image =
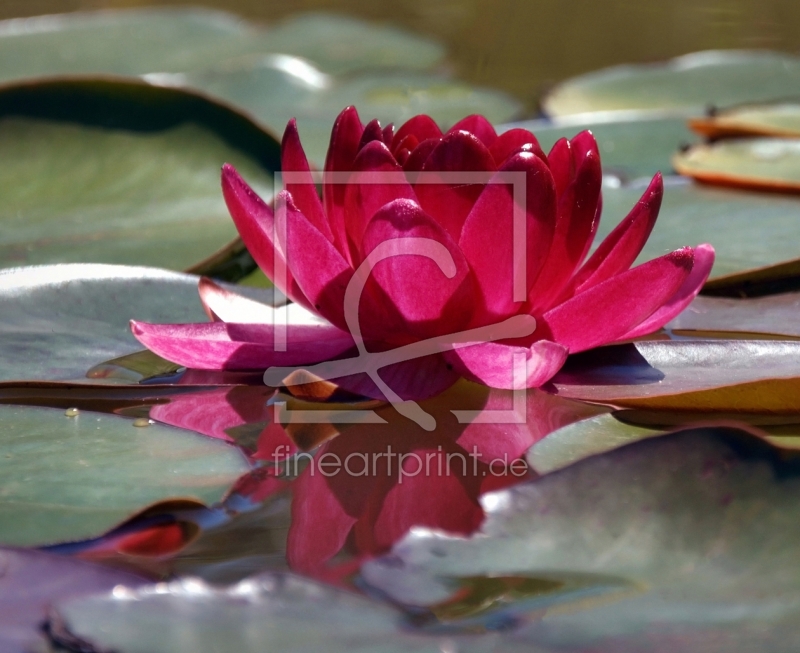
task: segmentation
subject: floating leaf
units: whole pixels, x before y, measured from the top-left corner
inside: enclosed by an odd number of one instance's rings
[[[800,245],[795,239],[786,237],[796,230],[800,213],[800,198],[707,187],[667,178],[664,199],[655,228],[637,261],[641,263],[683,246],[706,242],[714,244],[716,257],[711,279],[782,263],[800,258]],[[603,215],[595,242],[606,236],[638,200],[645,188],[644,184],[636,183],[620,188],[603,188]]]
[[[237,164],[269,196],[272,191],[272,172],[280,167],[278,141],[240,113],[189,91],[156,87],[143,82],[91,78],[79,80],[54,80],[14,85],[0,89],[0,141],[4,154],[0,167],[0,187],[4,200],[0,213],[0,267],[51,262],[95,262],[145,264],[182,269],[206,257],[237,235],[219,190],[219,167],[227,161]]]
[[[477,113],[485,115],[493,122],[505,122],[519,113],[522,104],[505,93],[471,86],[442,75],[434,75],[411,71],[368,73],[342,79],[329,77],[307,64],[297,65],[287,71],[286,61],[267,58],[241,68],[221,68],[189,74],[173,80],[165,79],[166,83],[187,84],[242,107],[275,131],[282,132],[289,120],[296,117],[306,154],[321,168],[324,162],[334,120],[345,106],[355,105],[364,120],[378,119],[385,125],[391,122],[398,126],[413,116],[422,113],[428,114],[444,127],[450,126],[468,114]]]
[[[218,441],[186,431],[153,423],[137,429],[131,419],[82,411],[70,418],[63,410],[34,407],[0,406],[0,541],[6,545],[33,546],[85,539],[99,535],[151,504],[171,498],[189,498],[209,504],[220,500],[235,480],[250,468],[239,450]]]
[[[768,336],[788,338],[800,338],[800,293],[785,293],[765,297],[742,299],[700,296],[666,327],[679,335],[695,336],[699,333]]]
[[[267,641],[270,649],[291,652],[324,650],[332,653],[351,651],[390,653],[408,651],[440,653],[442,642],[432,638],[422,638],[399,631],[399,614],[390,608],[365,598],[288,575],[266,574],[245,580],[227,589],[214,588],[197,579],[191,579],[60,603],[54,629],[55,640],[66,642],[75,637],[91,643],[95,650],[114,650],[133,653],[158,650],[197,653],[226,650],[247,651],[262,650]]]
[[[158,269],[94,264],[73,264],[22,268],[0,272],[0,295],[4,308],[0,329],[2,340],[0,347],[0,381],[31,380],[98,382],[98,378],[86,379],[87,371],[101,362],[138,351],[142,348],[130,333],[129,322],[132,318],[163,322],[194,322],[207,320],[197,294],[197,277]],[[138,379],[134,376],[104,379],[109,382],[131,382]],[[270,290],[249,290],[265,298],[271,296]]]
[[[585,458],[616,449],[636,441],[662,435],[670,428],[669,417],[676,417],[674,413],[659,413],[640,411],[626,410],[614,413],[595,416],[563,427],[532,446],[527,453],[528,464],[539,474],[546,474],[569,466]],[[765,439],[778,448],[797,448],[800,440],[800,424],[762,424],[757,427],[742,424],[735,427]],[[735,422],[729,422],[723,426],[722,421],[717,418],[713,420],[726,429]],[[800,422],[800,416],[793,416],[793,421]],[[668,418],[658,425],[659,417]],[[642,424],[630,423],[631,420],[645,422]]]
[[[798,459],[785,460],[765,442],[735,429],[687,431],[639,442],[580,462],[531,482],[485,497],[484,508],[489,513],[480,535],[467,540],[432,532],[414,531],[385,558],[366,564],[362,571],[366,581],[409,609],[420,609],[441,602],[441,592],[452,592],[451,579],[477,576],[521,576],[566,582],[573,575],[584,576],[584,591],[565,603],[557,591],[533,604],[513,601],[484,614],[483,625],[517,626],[513,632],[499,636],[498,651],[506,643],[512,650],[649,652],[684,651],[789,651],[800,645],[800,575],[794,562],[800,552],[800,522],[795,517],[800,480]],[[609,591],[611,579],[617,579],[617,591]]]
[[[800,104],[783,102],[767,104],[750,104],[714,112],[706,117],[689,119],[689,125],[692,130],[710,139],[717,139],[725,137],[754,136],[800,137]]]
[[[700,113],[710,105],[725,106],[746,102],[767,101],[783,98],[800,84],[800,59],[792,55],[769,51],[721,50],[700,52],[682,56],[663,63],[626,65],[609,68],[576,77],[559,84],[542,102],[545,113],[553,117],[594,112],[645,110],[661,113]]]
[[[629,408],[702,412],[795,414],[800,413],[800,342],[763,340],[700,340],[696,341],[654,341],[600,348],[570,357],[566,364],[552,382],[553,391],[563,397]]]
[[[266,29],[228,13],[201,9],[149,8],[77,13],[0,21],[0,80],[59,74],[109,73],[129,75],[152,73],[176,73],[210,67],[232,58],[255,57],[276,53],[310,58],[328,71],[338,73],[363,68],[387,67],[428,68],[443,57],[443,48],[435,42],[399,29],[332,14],[307,14],[294,17]]]
[[[142,577],[43,552],[8,549],[0,549],[0,650],[4,653],[37,650],[43,645],[41,626],[45,620],[48,608],[55,602],[82,595],[110,591],[117,585],[136,587],[147,582]]]
[[[719,141],[711,144],[696,145],[675,155],[672,163],[678,172],[703,183],[761,190],[800,193],[800,140],[783,138],[755,138]]]
[[[542,120],[527,121],[505,125],[501,129],[520,127],[527,129],[535,134],[546,153],[559,138],[571,138],[583,130],[591,130],[598,143],[604,174],[621,176],[623,181],[640,177],[650,177],[659,171],[667,175],[672,169],[671,157],[682,144],[694,142],[698,137],[687,128],[685,118],[649,118],[643,117],[615,121],[567,120],[553,122]]]

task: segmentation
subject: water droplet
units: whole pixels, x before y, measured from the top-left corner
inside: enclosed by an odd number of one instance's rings
[[[79,415],[79,409],[74,407],[73,407],[66,409],[65,414],[68,417],[75,417]]]
[[[132,423],[134,427],[149,427],[150,425],[154,424],[153,420],[146,418],[136,418]]]

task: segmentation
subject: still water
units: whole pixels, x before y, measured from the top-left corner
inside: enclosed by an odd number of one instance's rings
[[[512,93],[525,102],[532,113],[536,108],[537,100],[555,82],[577,74],[620,63],[654,61],[698,50],[720,48],[765,48],[795,52],[800,50],[800,3],[792,0],[525,0],[171,0],[1,0],[0,18],[86,9],[156,5],[203,5],[235,12],[257,20],[272,21],[300,11],[320,10],[344,12],[367,19],[390,22],[438,39],[447,45],[451,62],[460,76],[473,83],[497,87]]]

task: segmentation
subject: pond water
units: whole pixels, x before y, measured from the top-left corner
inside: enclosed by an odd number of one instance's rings
[[[86,9],[156,5],[203,5],[231,11],[254,19],[272,21],[299,11],[322,10],[339,11],[370,19],[390,22],[442,40],[459,75],[472,82],[508,90],[524,101],[532,112],[544,90],[561,79],[611,65],[633,62],[655,61],[694,51],[721,48],[765,48],[795,52],[800,49],[800,4],[792,0],[608,0],[601,2],[594,0],[490,0],[368,0],[215,0],[196,1],[101,0],[4,0],[0,5],[0,18]]]

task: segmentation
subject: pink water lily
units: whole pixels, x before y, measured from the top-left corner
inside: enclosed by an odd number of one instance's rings
[[[199,369],[262,370],[272,366],[304,366],[350,356],[356,344],[347,317],[345,295],[366,260],[369,274],[355,308],[366,350],[381,351],[497,324],[516,316],[533,316],[536,329],[524,337],[476,340],[382,368],[381,377],[403,398],[436,394],[463,376],[494,387],[509,388],[516,382],[510,370],[522,354],[526,362],[524,385],[540,387],[558,371],[569,354],[651,333],[680,313],[697,294],[710,273],[715,253],[711,246],[686,247],[632,268],[654,225],[662,201],[663,183],[658,173],[630,213],[588,257],[601,214],[601,167],[597,144],[589,131],[558,141],[546,155],[531,132],[517,128],[499,134],[483,116],[469,116],[444,133],[428,115],[415,116],[396,130],[373,121],[364,126],[353,106],[341,112],[333,128],[320,199],[294,121],[288,123],[282,142],[282,166],[287,182],[271,206],[262,201],[230,165],[222,169],[224,198],[241,236],[258,265],[294,303],[278,309],[257,304],[208,282],[201,283],[201,297],[213,322],[207,324],[157,325],[133,322],[133,332],[144,345],[171,361]],[[448,264],[408,251],[408,243],[432,243]],[[275,319],[286,323],[285,347],[275,347]],[[380,390],[362,379],[352,386],[363,394],[381,396]],[[509,172],[525,180],[521,198],[507,182]],[[371,255],[379,250],[389,253],[373,265]]]

